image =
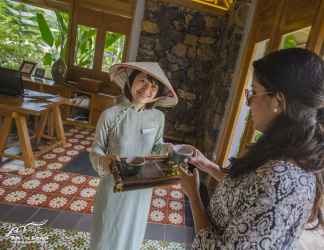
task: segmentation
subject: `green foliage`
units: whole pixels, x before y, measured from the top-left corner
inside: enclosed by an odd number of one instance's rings
[[[297,47],[297,43],[296,39],[294,35],[287,35],[284,40],[284,43],[283,48],[286,49],[291,48],[295,48]]]
[[[38,29],[37,24],[35,21],[36,12],[34,8],[31,8],[27,5],[6,0],[0,0],[0,52],[1,56],[0,61],[0,65],[11,68],[18,69],[20,64],[24,59],[29,60],[37,61],[41,59],[41,57],[38,52],[41,48],[39,43],[37,41],[40,35]]]
[[[41,13],[37,13],[36,16],[39,28],[43,41],[47,43],[50,47],[53,46],[54,40],[53,34],[52,33],[48,25],[48,24],[45,19],[43,14]]]
[[[45,68],[47,76],[50,76],[51,66],[56,59],[60,58],[64,59],[66,54],[66,44],[68,31],[69,15],[62,12],[47,10],[23,3],[10,0],[0,0],[0,66],[14,69],[18,69],[23,60],[27,60],[37,62],[39,67]],[[79,25],[78,28],[78,34],[76,48],[76,64],[81,67],[90,68],[93,66],[97,29]],[[125,45],[125,35],[111,32],[107,32],[105,43],[103,65],[103,70],[108,70],[111,65],[122,61],[124,45]]]
[[[51,65],[53,61],[53,57],[51,53],[46,53],[43,59],[43,64],[46,65]]]
[[[67,22],[69,21],[64,19],[63,14],[55,10],[55,19],[56,19],[55,23],[51,25],[50,21],[54,21],[49,19],[49,22],[45,18],[45,16],[41,13],[37,13],[37,17],[38,27],[41,34],[42,41],[48,46],[47,50],[52,52],[47,52],[44,56],[43,61],[44,65],[52,65],[54,61],[60,58],[64,61],[65,57],[65,47],[67,35]],[[50,28],[50,26],[53,27],[54,28]]]
[[[77,41],[76,52],[77,50],[76,63],[77,65],[84,68],[92,68],[95,49],[96,33],[96,29],[88,27],[82,25],[78,25],[77,36]]]
[[[122,61],[124,49],[125,41],[125,35],[119,33],[107,32],[106,36],[104,52],[103,70],[106,71],[114,64],[116,63],[120,63]]]
[[[255,136],[253,140],[255,142],[256,142],[260,139],[258,138],[261,138],[263,134],[261,134],[263,133],[259,131],[255,131]]]
[[[63,50],[61,53],[60,49],[66,41],[67,32],[63,35],[58,33],[62,24],[58,22],[63,22],[67,31],[67,25],[69,18],[67,14],[58,12],[57,14],[54,12],[49,10],[43,9],[26,4],[8,0],[0,0],[0,66],[6,67],[14,69],[18,69],[23,60],[27,60],[37,62],[39,67],[44,67],[46,71],[46,75],[50,76],[51,65],[55,59],[61,54],[63,55]]]

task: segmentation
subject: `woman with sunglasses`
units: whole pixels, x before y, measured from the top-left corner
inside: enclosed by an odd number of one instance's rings
[[[198,149],[188,162],[197,167],[192,174],[183,171],[182,185],[190,201],[195,223],[196,235],[192,249],[296,249],[296,245],[306,222],[317,222],[320,226],[324,225],[320,206],[323,194],[324,146],[323,133],[324,81],[324,62],[319,56],[307,50],[297,48],[274,52],[253,63],[254,71],[254,78],[251,91],[246,92],[247,101],[250,107],[254,126],[262,135],[255,144],[249,146],[244,154],[231,160],[230,169],[226,171],[207,159]],[[199,191],[199,175],[197,169],[207,173],[219,181],[211,197],[207,210],[203,205]]]
[[[178,99],[170,83],[160,67],[157,63],[134,62],[113,65],[110,72],[112,82],[116,83],[124,92],[126,100],[120,104],[108,109],[102,113],[97,125],[95,139],[90,154],[90,158],[93,166],[101,178],[96,194],[94,208],[94,216],[91,233],[91,250],[139,250],[143,241],[148,217],[152,192],[151,188],[140,190],[116,193],[113,192],[114,183],[110,168],[112,161],[119,157],[127,157],[148,156],[154,152],[158,154],[163,141],[164,119],[164,114],[153,107],[157,106],[170,107],[176,105]]]

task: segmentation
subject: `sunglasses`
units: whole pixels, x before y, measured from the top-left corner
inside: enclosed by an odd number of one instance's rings
[[[248,89],[245,89],[246,105],[249,106],[251,105],[251,100],[252,102],[253,97],[267,95],[269,95],[274,94],[272,92],[268,91],[262,93],[256,94],[254,94],[252,90]]]

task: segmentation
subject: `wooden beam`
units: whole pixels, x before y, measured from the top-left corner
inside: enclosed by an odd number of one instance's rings
[[[127,0],[123,1],[119,0],[104,0],[106,1],[100,0],[78,0],[81,7],[84,7],[95,11],[104,12],[108,14],[114,15],[126,18],[131,19],[133,18],[134,10],[134,2],[136,1],[131,0]]]
[[[252,26],[248,34],[248,39],[245,46],[241,60],[238,74],[237,81],[233,82],[234,87],[233,94],[233,98],[230,102],[228,106],[229,110],[227,114],[224,119],[223,124],[226,124],[221,132],[218,145],[220,145],[217,152],[217,163],[222,167],[227,159],[230,148],[233,140],[234,132],[234,127],[236,126],[239,116],[239,111],[241,107],[243,101],[243,97],[244,89],[246,85],[246,80],[249,70],[251,59],[252,59],[255,45],[255,40],[258,29],[258,23],[256,22],[258,11],[263,1],[257,0],[255,10],[252,19]]]
[[[77,0],[72,0],[72,7],[70,13],[70,20],[68,28],[67,48],[66,59],[66,64],[68,68],[68,72],[72,67],[74,62],[75,54],[76,41],[77,29],[77,15],[76,11],[78,7],[77,2]]]
[[[102,71],[102,66],[104,53],[105,43],[105,37],[106,31],[101,28],[97,31],[96,41],[95,44],[96,44],[94,56],[93,63],[93,69],[96,71]],[[102,20],[104,20],[103,16],[101,16],[102,18]]]
[[[317,3],[321,0],[309,0],[305,1],[301,0],[288,0],[289,10],[289,15],[286,15],[282,21],[281,34],[289,33],[298,29],[301,29],[312,25],[313,20],[317,10]],[[262,0],[262,6],[259,11],[258,16],[257,22],[261,28],[259,30],[257,34],[257,42],[262,41],[266,39],[271,37],[271,33],[275,17],[278,13],[277,12],[277,8],[280,1],[274,1]]]
[[[268,44],[267,53],[279,49],[280,43],[282,38],[282,34],[281,32],[283,24],[284,17],[287,12],[288,2],[288,0],[280,0],[280,1],[276,7],[275,17],[272,26],[271,31],[270,40]]]
[[[163,2],[178,5],[191,9],[206,13],[213,15],[224,15],[229,12],[227,11],[226,11],[212,7],[208,7],[202,4],[197,3],[193,2],[190,0],[160,0]]]
[[[307,43],[307,48],[311,50],[320,55],[322,47],[323,45],[324,47],[324,0],[321,0],[319,4],[318,9],[317,15],[314,20],[310,34],[309,39]]]
[[[29,4],[42,8],[53,9],[51,10],[69,11],[71,8],[72,4],[72,0],[22,0],[18,2],[23,2]]]

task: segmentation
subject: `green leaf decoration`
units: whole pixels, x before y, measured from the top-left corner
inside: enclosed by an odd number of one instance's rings
[[[291,35],[287,35],[284,41],[284,43],[283,48],[285,49],[292,48],[296,48],[297,46],[297,42],[295,36]]]
[[[54,59],[53,58],[52,54],[50,53],[46,53],[43,59],[43,64],[46,65],[51,65]]]
[[[36,16],[40,31],[43,41],[51,47],[52,47],[54,42],[54,38],[52,33],[47,22],[46,21],[43,15],[44,14],[38,13],[37,12]]]

